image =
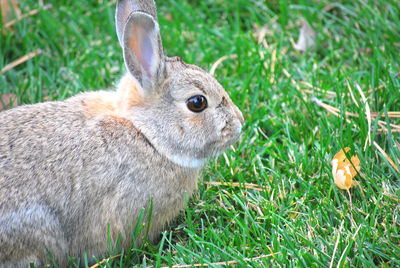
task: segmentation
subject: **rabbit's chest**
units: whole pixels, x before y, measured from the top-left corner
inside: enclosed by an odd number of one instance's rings
[[[191,173],[183,172],[178,175],[165,177],[163,180],[157,180],[157,182],[151,185],[148,198],[152,203],[152,224],[150,230],[151,239],[155,236],[171,221],[184,209],[185,203],[185,196],[190,197],[197,188],[198,173]]]
[[[84,202],[73,201],[66,217],[70,220],[75,220],[81,224],[72,224],[80,230],[71,230],[70,234],[79,234],[83,236],[74,236],[76,240],[73,245],[87,242],[94,245],[87,247],[96,247],[97,244],[102,245],[102,241],[107,241],[108,225],[113,238],[121,234],[128,242],[142,212],[145,212],[144,222],[148,219],[149,214],[151,210],[151,225],[149,231],[150,240],[155,238],[163,229],[184,207],[185,194],[189,198],[196,189],[200,169],[192,169],[180,167],[167,160],[149,145],[137,137],[133,138],[125,135],[114,135],[105,152],[101,151],[88,163],[87,172],[78,176],[88,178],[79,181],[72,193],[78,197],[86,197]],[[86,150],[92,153],[99,149],[94,146]]]
[[[143,209],[147,210],[151,205],[151,214],[152,228],[155,231],[160,230],[163,226],[174,218],[184,207],[185,194],[189,198],[197,188],[197,182],[199,174],[199,169],[187,169],[166,164],[153,159],[152,165],[143,162],[139,165],[132,163],[123,166],[124,172],[120,172],[122,179],[115,182],[112,188],[112,190],[108,189],[107,196],[102,203],[103,211],[107,214],[113,214],[110,218],[119,219],[126,223],[126,225],[139,215]],[[133,169],[132,165],[136,165]]]
[[[159,166],[155,166],[148,172],[144,172],[141,177],[136,177],[135,180],[139,182],[135,185],[131,185],[132,193],[131,197],[135,202],[136,204],[140,204],[140,207],[148,207],[151,202],[152,206],[152,216],[156,221],[161,223],[169,221],[184,207],[184,200],[185,196],[190,197],[197,188],[198,171],[179,168],[163,168]]]

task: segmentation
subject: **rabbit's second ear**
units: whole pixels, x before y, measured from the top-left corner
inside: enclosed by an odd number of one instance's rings
[[[146,13],[140,12],[133,12],[129,17],[124,28],[123,39],[123,43],[124,59],[126,67],[131,74],[136,78],[141,85],[144,91],[143,94],[150,94],[154,91],[157,84],[160,80],[163,73],[164,59],[158,23],[154,20],[152,16]]]

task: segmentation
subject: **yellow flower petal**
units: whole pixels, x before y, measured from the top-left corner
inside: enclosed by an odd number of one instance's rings
[[[347,147],[343,149],[345,150],[344,151],[342,150],[341,150],[335,155],[333,159],[337,159],[340,162],[344,161],[345,159],[346,161],[346,157],[345,152],[347,153],[350,149],[351,148]]]
[[[356,156],[351,156],[351,163],[346,157],[346,153],[350,151],[349,146],[343,149],[345,150],[340,150],[334,157],[331,162],[332,166],[332,174],[334,178],[334,182],[337,187],[341,189],[347,190],[354,186],[360,183],[352,179],[358,174],[357,173],[360,169],[360,159]]]

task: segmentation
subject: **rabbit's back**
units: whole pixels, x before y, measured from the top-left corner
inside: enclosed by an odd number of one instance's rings
[[[136,218],[142,208],[147,208],[152,200],[153,206],[150,236],[154,238],[165,223],[171,220],[183,207],[184,192],[191,194],[195,189],[198,170],[182,168],[164,158],[135,126],[133,122],[119,116],[104,103],[114,96],[107,92],[84,93],[63,102],[50,102],[20,107],[0,113],[0,240],[9,241],[8,253],[5,249],[0,249],[0,260],[17,248],[33,242],[26,241],[27,237],[40,239],[36,243],[52,248],[56,257],[62,259],[63,254],[78,256],[85,250],[88,254],[101,254],[106,247],[107,237],[107,226],[110,225],[112,238],[116,238],[119,232],[128,240]],[[16,225],[17,230],[12,230],[14,222],[21,221],[28,227],[41,226],[40,231],[34,228],[29,232],[39,232],[36,236],[23,231],[24,226]],[[10,241],[7,232],[15,236]],[[98,101],[102,109],[95,108]],[[16,259],[24,259],[20,256]]]

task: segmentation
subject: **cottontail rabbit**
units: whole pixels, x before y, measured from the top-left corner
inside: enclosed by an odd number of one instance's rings
[[[184,207],[184,194],[191,195],[196,188],[198,175],[207,158],[220,154],[239,137],[243,120],[241,113],[218,82],[209,74],[198,67],[184,63],[177,57],[170,58],[163,54],[154,0],[120,0],[117,5],[116,16],[116,26],[119,41],[122,47],[127,74],[122,78],[115,92],[103,91],[83,93],[63,101],[49,102],[19,107],[0,113],[0,266],[23,267],[32,262],[38,265],[49,263],[49,255],[65,266],[68,256],[81,257],[85,252],[90,256],[100,256],[106,252],[108,236],[115,240],[119,236],[123,238],[125,248],[129,245],[133,228],[141,211],[152,202],[151,225],[149,229],[150,239],[155,238],[166,224]]]

